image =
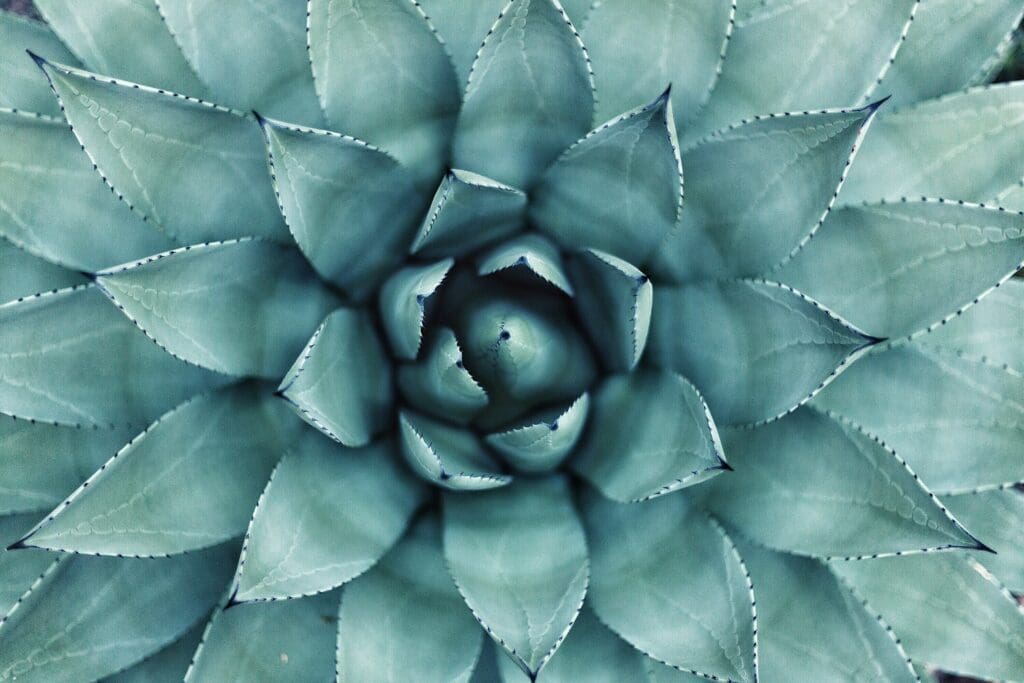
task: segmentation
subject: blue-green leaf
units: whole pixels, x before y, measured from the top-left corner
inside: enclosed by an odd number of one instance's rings
[[[488,395],[464,366],[460,347],[453,331],[446,327],[437,327],[428,341],[422,357],[414,363],[400,365],[397,372],[398,386],[404,399],[417,410],[460,424],[466,424],[488,404]]]
[[[875,341],[858,331],[813,300],[787,286],[761,280],[734,280],[672,288],[660,288],[654,312],[647,358],[657,366],[675,370],[691,380],[703,394],[719,424],[743,424],[774,420],[809,400]]]
[[[622,502],[647,500],[708,480],[727,468],[717,429],[706,404],[694,386],[677,372],[645,370],[608,377],[595,392],[591,425],[571,464],[572,468],[609,498]]]
[[[482,255],[478,263],[478,274],[483,275],[490,275],[498,273],[527,273],[559,289],[569,296],[574,296],[574,290],[567,276],[563,259],[556,246],[541,235],[530,233],[506,241]]]
[[[880,438],[904,458],[929,489],[939,494],[960,493],[1024,482],[1024,461],[1021,457],[1021,435],[1024,428],[1024,377],[1020,372],[950,351],[916,343],[902,345],[868,355],[816,400],[815,405],[836,412]]]
[[[369,569],[401,536],[410,517],[423,498],[422,486],[399,464],[392,444],[383,441],[361,449],[346,449],[308,429],[276,469],[262,495],[250,523],[237,572],[234,602],[276,600],[325,592],[352,579]]]
[[[178,361],[155,346],[92,285],[47,293],[0,306],[0,412],[21,418],[63,424],[106,428],[131,424],[140,429],[179,402],[222,381],[210,373]]]
[[[242,605],[225,611],[217,611],[209,623],[184,680],[189,683],[271,681],[278,683],[304,683],[333,680],[334,663],[333,656],[338,596],[336,592],[324,595],[269,604]]]
[[[209,609],[222,593],[236,548],[230,544],[186,555],[163,559],[133,559],[68,556],[53,564],[0,623],[0,681],[56,683],[93,680],[116,672],[140,660],[177,639]]]
[[[205,623],[199,622],[175,642],[135,665],[119,673],[104,679],[104,683],[180,683],[184,678],[196,649],[200,643],[205,627]]]
[[[86,279],[78,273],[56,265],[31,254],[0,236],[0,302],[8,302],[18,298],[29,297],[39,292],[70,287],[86,283]]]
[[[7,10],[0,10],[0,35],[4,36],[0,44],[0,82],[4,83],[0,95],[0,108],[12,108],[24,111],[59,116],[60,110],[46,82],[25,51],[30,50],[49,59],[77,66],[77,60],[47,25]]]
[[[11,609],[48,567],[54,563],[58,555],[40,550],[19,548],[12,550],[6,548],[22,537],[38,520],[39,515],[31,513],[0,515],[0,615],[6,615]]]
[[[465,85],[474,60],[487,34],[509,0],[475,0],[471,2],[462,2],[458,0],[419,0],[421,5],[443,41],[452,60],[460,88]]]
[[[589,394],[585,393],[567,406],[546,411],[522,420],[520,425],[490,434],[486,438],[486,443],[499,453],[510,464],[518,470],[528,472],[540,472],[554,469],[573,451],[583,434],[588,418],[590,403]]]
[[[590,129],[594,106],[593,79],[585,49],[573,25],[557,0],[511,0],[486,36],[470,71],[463,104],[455,131],[452,154],[455,166],[475,170],[499,181],[528,191],[547,166],[565,149]]]
[[[450,59],[419,6],[412,0],[312,0],[309,4],[309,52],[317,91],[328,121],[333,128],[380,146],[394,156],[413,172],[421,188],[435,186],[444,163],[459,106],[458,87]]]
[[[525,221],[523,215],[528,199],[522,191],[469,171],[451,169],[442,180],[410,249],[411,253],[418,253],[425,257],[462,256],[490,242],[502,239],[519,230]]]
[[[928,344],[959,351],[971,357],[981,358],[1000,365],[1006,365],[1024,374],[1024,280],[1014,278],[1006,281],[979,301],[945,324],[931,331],[922,341]],[[946,287],[951,283],[947,280]]]
[[[57,64],[40,62],[59,98],[67,121],[102,177],[130,207],[173,240],[186,243],[254,235],[287,240],[286,228],[274,201],[258,128],[249,115],[169,92],[117,80]]]
[[[444,550],[450,572],[469,608],[491,636],[532,680],[555,653],[580,613],[589,578],[589,560],[583,530],[572,503],[566,480],[558,475],[539,479],[523,479],[506,488],[473,494],[448,493],[444,499]]]
[[[243,384],[200,396],[172,410],[128,443],[25,536],[21,543],[33,547],[89,554],[153,557],[170,555],[218,544],[243,534],[252,511],[272,469],[285,450],[288,435],[281,422],[291,419],[263,386],[263,395],[252,385]]]
[[[168,353],[200,366],[230,375],[276,378],[284,374],[324,315],[337,304],[337,299],[311,273],[299,253],[292,248],[259,239],[241,239],[183,247],[96,274],[96,284],[134,323]]]
[[[983,552],[975,553],[975,558],[1012,592],[1024,593],[1024,496],[1016,488],[1001,489],[943,497],[943,503],[996,554]]]
[[[272,176],[279,203],[295,241],[320,275],[334,283],[358,300],[366,299],[401,260],[422,207],[409,175],[394,159],[378,149],[352,137],[315,129],[297,127],[260,118],[266,140]]]
[[[425,317],[425,306],[428,298],[437,292],[454,263],[454,259],[448,258],[428,265],[405,267],[392,275],[384,284],[379,293],[379,310],[384,330],[394,355],[403,360],[416,360],[421,344]]]
[[[278,392],[303,419],[333,439],[347,446],[356,447],[368,444],[373,435],[379,433],[390,419],[393,399],[392,374],[389,360],[369,314],[364,311],[347,308],[339,308],[327,316],[280,384]]]
[[[707,497],[707,505],[723,519],[760,544],[779,550],[818,557],[859,557],[979,546],[975,538],[957,522],[922,484],[897,453],[852,425],[806,406],[776,422],[751,429],[726,430],[722,436],[735,472],[717,479]]]
[[[756,682],[756,617],[753,588],[738,553],[723,529],[693,506],[685,494],[678,493],[640,504],[611,502],[591,490],[584,498],[583,513],[593,564],[593,577],[589,604],[603,623],[636,648],[654,658],[679,669],[708,677],[748,683]]]
[[[511,476],[502,474],[499,465],[487,452],[476,436],[471,432],[403,410],[399,418],[402,453],[410,467],[418,476],[441,487],[458,491],[473,491],[491,489],[508,485],[512,480]]]
[[[567,249],[591,247],[610,252],[635,264],[643,264],[677,225],[683,201],[683,172],[668,89],[662,95],[649,104],[628,112],[604,124],[577,142],[555,161],[540,180],[531,198],[530,211],[531,221]]]
[[[423,519],[376,566],[345,589],[341,603],[338,627],[337,680],[366,682],[415,681],[425,683],[467,683],[480,651],[482,632],[463,602],[445,567],[438,520],[431,516]]]

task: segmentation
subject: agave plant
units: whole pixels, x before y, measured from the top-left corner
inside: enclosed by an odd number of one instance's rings
[[[1024,502],[1013,487],[1024,480],[1024,285],[1011,278],[1024,258],[1024,86],[988,84],[1024,11],[1021,0],[704,1],[664,0],[294,0],[35,0],[45,24],[2,13],[0,21],[0,307],[0,539],[0,682],[13,681],[494,681],[914,681],[936,667],[991,679],[1024,680],[1024,618],[1009,591],[1024,591]]]

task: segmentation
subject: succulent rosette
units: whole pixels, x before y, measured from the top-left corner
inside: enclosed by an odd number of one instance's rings
[[[1009,591],[1024,590],[1024,504],[1013,486],[1024,481],[1024,286],[1012,277],[1024,259],[1024,87],[986,84],[1010,47],[1024,6],[1017,0],[710,1],[558,0],[35,0],[45,23],[0,14],[0,259],[0,539],[0,681],[528,681],[915,681],[935,667],[997,680],[1024,679],[1024,619]]]

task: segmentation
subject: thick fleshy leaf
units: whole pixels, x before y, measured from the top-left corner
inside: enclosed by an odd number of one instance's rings
[[[439,486],[456,491],[471,491],[491,489],[508,485],[512,480],[511,476],[502,474],[499,465],[487,452],[476,435],[469,431],[450,426],[444,423],[403,410],[399,418],[402,453],[412,470],[420,477]]]
[[[597,347],[606,366],[617,371],[631,371],[638,363],[646,347],[653,303],[653,288],[648,277],[631,264],[611,254],[593,249],[588,249],[576,255],[570,262],[569,271],[577,292],[574,302],[579,312],[582,323]]]
[[[528,190],[548,165],[565,149],[590,129],[594,107],[593,79],[588,56],[575,28],[557,0],[511,0],[486,36],[470,71],[462,108],[455,131],[452,154],[455,166],[475,170],[504,183]]]
[[[616,504],[589,490],[582,507],[593,564],[593,576],[589,604],[603,623],[639,650],[674,667],[704,676],[748,683],[756,681],[756,615],[753,588],[737,551],[724,531],[701,511],[693,508],[685,494],[668,495],[642,504]]]
[[[715,480],[706,503],[716,514],[758,543],[778,550],[821,557],[858,557],[918,552],[956,547],[978,547],[977,540],[960,525],[922,484],[896,453],[854,426],[806,406],[778,421],[752,429],[727,430],[724,434],[725,447],[735,472]]]
[[[147,225],[114,197],[98,176],[64,120],[4,112],[0,112],[0,156],[5,160],[0,167],[0,182],[7,190],[0,204],[0,234],[32,254],[72,269],[92,271],[169,249],[175,244],[152,225]]]
[[[574,296],[574,290],[567,276],[563,259],[556,246],[540,235],[534,234],[527,234],[509,240],[486,252],[478,262],[478,271],[479,275],[490,275],[498,273],[527,273],[559,289],[569,296]]]
[[[654,259],[651,272],[679,281],[765,274],[797,252],[823,223],[839,192],[858,147],[877,108],[877,104],[863,109],[809,112],[758,117],[718,131],[683,153],[683,164],[687,174],[686,197],[678,229],[668,237]]]
[[[420,187],[435,185],[447,155],[447,151],[459,106],[459,93],[454,70],[441,42],[418,4],[410,0],[387,0],[367,3],[360,0],[311,0],[308,9],[308,40],[312,70],[321,104],[331,127],[379,146],[393,155],[414,173]]]
[[[751,576],[758,600],[758,661],[760,677],[766,681],[883,681],[911,683],[916,680],[910,662],[887,625],[870,612],[820,561],[775,552],[744,541],[739,537],[737,544]]]
[[[504,238],[522,228],[527,198],[524,192],[472,172],[452,168],[442,180],[410,249],[414,253],[430,258],[464,255],[487,243]]]
[[[158,11],[158,3],[145,0],[107,0],[101,3],[90,0],[32,0],[45,20],[64,43],[88,68],[96,72],[194,96],[204,96],[205,89],[182,53]]]
[[[124,314],[168,353],[196,365],[231,375],[277,378],[284,374],[324,315],[337,304],[337,299],[309,271],[299,253],[291,248],[260,239],[241,239],[182,247],[96,274],[96,283]]]
[[[960,0],[929,0],[920,4],[902,47],[896,52],[895,59],[875,88],[874,93],[892,94],[896,106],[940,96],[987,80],[1000,66],[1013,44],[1012,33],[1019,24],[1024,10],[1018,0],[987,0],[965,3]]]
[[[222,592],[237,548],[230,544],[178,557],[161,559],[133,559],[66,556],[52,565],[0,624],[0,680],[30,683],[93,680],[116,672],[148,656],[179,637],[211,608]]]
[[[132,209],[176,242],[187,243],[254,235],[287,240],[285,225],[275,204],[258,127],[250,116],[178,94],[139,85],[48,62],[39,61],[61,103],[64,115],[101,176]]]
[[[397,372],[398,386],[404,399],[416,409],[459,424],[466,424],[488,404],[488,395],[464,366],[460,347],[453,331],[446,327],[435,328],[422,357],[416,363],[400,365]]]
[[[482,631],[465,606],[445,567],[438,520],[431,516],[422,520],[370,571],[345,589],[339,614],[337,658],[337,680],[366,682],[415,681],[425,683],[465,683],[469,680],[480,650]]]
[[[1016,82],[978,88],[921,103],[881,117],[865,141],[843,191],[843,202],[895,200],[905,197],[929,196],[988,203],[1018,210],[1024,209],[1024,187],[1020,182],[1024,174],[1024,157],[1015,153],[1024,143],[1024,83]]]
[[[416,360],[422,340],[426,302],[439,288],[454,263],[452,257],[429,265],[406,267],[393,274],[384,284],[379,293],[379,310],[384,330],[394,355],[401,359]]]
[[[39,514],[27,513],[26,514],[0,515],[0,614],[6,615],[33,584],[54,561],[58,556],[52,553],[31,549],[6,550],[7,546],[23,536],[38,519]]]
[[[683,173],[668,90],[650,104],[628,112],[604,124],[577,142],[555,161],[540,180],[531,198],[530,220],[566,249],[594,247],[638,264],[643,264],[677,225],[683,201]]]
[[[0,90],[0,107],[18,109],[23,111],[60,116],[60,110],[46,82],[25,51],[30,50],[35,53],[62,63],[78,65],[76,59],[47,25],[7,10],[0,10],[0,35],[4,36],[0,44],[0,80],[3,86]]]
[[[393,399],[392,374],[389,360],[371,317],[367,312],[348,308],[339,308],[330,314],[319,327],[280,384],[278,392],[303,419],[333,439],[347,446],[354,447],[366,445],[375,433],[379,433],[390,419]]]
[[[960,351],[969,356],[983,358],[994,363],[1011,367],[1024,374],[1024,279],[1009,279],[961,314],[932,331],[922,341],[928,344]],[[948,279],[944,286],[951,285]]]
[[[989,547],[997,554],[977,553],[974,557],[1012,591],[1024,594],[1024,503],[1024,497],[1019,490],[1010,488],[1003,490],[995,490],[943,497],[944,504]]]
[[[866,349],[873,341],[813,300],[787,286],[760,280],[739,280],[659,289],[653,318],[647,358],[658,366],[674,370],[691,379],[703,394],[719,424],[746,424],[776,419],[804,403],[827,384]]]
[[[1024,461],[1021,457],[1021,433],[1024,428],[1024,378],[1019,372],[923,344],[907,344],[873,354],[865,358],[815,401],[815,405],[836,412],[877,436],[904,458],[929,489],[940,494],[969,492],[976,489],[996,488],[1012,483],[1024,482]]]
[[[286,448],[287,435],[281,421],[292,419],[265,389],[262,397],[255,386],[243,384],[200,396],[167,413],[119,451],[33,529],[20,543],[33,547],[88,554],[154,557],[170,555],[215,545],[242,534],[270,472]]]
[[[91,284],[0,305],[0,412],[22,418],[74,426],[81,425],[104,428],[131,424],[141,428],[183,400],[221,381],[210,373],[178,361],[155,346]]]
[[[180,683],[185,676],[205,628],[205,623],[199,622],[175,642],[135,665],[119,673],[104,679],[104,683]]]
[[[517,470],[528,472],[540,472],[554,469],[573,451],[582,435],[587,422],[590,406],[590,395],[585,393],[566,407],[547,411],[523,421],[523,425],[490,434],[486,438],[486,442]]]
[[[566,480],[556,475],[541,479],[524,479],[507,488],[469,495],[446,494],[444,501],[444,549],[449,569],[466,603],[489,634],[533,680],[561,644],[581,609],[589,578],[589,564],[586,540],[572,502]]]
[[[833,106],[852,106],[864,102],[899,50],[920,0],[861,0],[856,7],[814,2],[768,3],[744,0],[738,3],[734,26],[719,78],[693,132],[702,133],[743,118],[768,112],[797,111]]]
[[[39,292],[84,284],[87,280],[78,273],[61,267],[35,256],[0,237],[0,302],[8,302],[18,298],[29,297]]]
[[[987,679],[1021,680],[1024,676],[1024,615],[1009,592],[974,560],[955,553],[942,553],[854,562],[841,561],[832,563],[832,569],[849,583],[870,609],[878,612],[900,636],[903,647],[913,660],[965,675]]]
[[[320,125],[322,115],[314,88],[306,46],[306,16],[304,3],[290,0],[156,0],[159,10],[189,63],[207,86],[216,102],[246,111],[255,109],[269,115],[308,125]]]
[[[423,498],[422,488],[398,461],[390,442],[382,442],[360,449],[345,449],[309,429],[302,438],[279,464],[261,498],[250,523],[237,572],[234,602],[273,600],[322,593],[351,580],[371,567],[400,538],[410,517]]]
[[[841,314],[858,327],[880,337],[897,337],[919,332],[952,318],[1024,264],[1024,214],[957,202],[917,199],[894,204],[879,204],[840,208],[832,214],[823,230],[775,276]]]
[[[638,5],[631,0],[604,0],[594,5],[582,27],[583,39],[593,60],[597,90],[596,120],[603,121],[652,100],[671,82],[676,126],[685,131],[706,102],[717,79],[733,28],[734,3],[727,0],[681,4],[673,0],[659,0]]]
[[[297,127],[261,118],[267,145],[272,178],[282,213],[296,242],[318,273],[358,300],[365,299],[401,260],[422,207],[408,174],[392,157],[360,140],[328,131]]]
[[[420,4],[428,16],[431,24],[435,27],[439,36],[444,42],[456,72],[457,82],[460,88],[466,84],[472,65],[485,37],[492,27],[508,0],[477,0],[468,3],[449,0],[420,0]]]
[[[283,683],[304,683],[333,680],[334,663],[333,656],[338,596],[336,592],[324,595],[269,604],[243,605],[229,610],[216,612],[207,627],[185,679],[189,683],[212,681],[228,683],[243,683],[251,681],[271,681]]]
[[[570,466],[608,497],[621,502],[646,500],[708,480],[727,468],[717,429],[706,404],[697,389],[682,376],[674,372],[644,369],[628,374],[609,376],[596,391],[590,428]]]

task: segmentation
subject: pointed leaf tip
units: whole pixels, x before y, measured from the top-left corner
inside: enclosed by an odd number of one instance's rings
[[[44,58],[34,52],[30,49],[26,49],[26,52],[39,67],[42,68],[48,63]]]

